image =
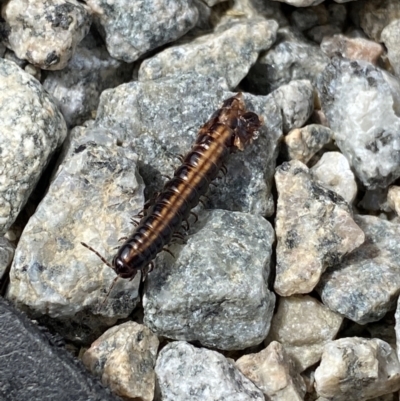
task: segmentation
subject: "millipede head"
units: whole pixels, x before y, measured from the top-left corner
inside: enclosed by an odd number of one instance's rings
[[[263,123],[263,119],[256,114],[252,112],[246,112],[239,117],[237,122],[237,126],[235,129],[234,142],[233,144],[236,149],[242,150],[255,139],[257,138],[258,134],[258,130]]]

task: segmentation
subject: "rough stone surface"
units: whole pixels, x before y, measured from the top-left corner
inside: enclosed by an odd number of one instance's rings
[[[111,132],[121,141],[132,145],[139,157],[139,170],[145,182],[148,197],[160,190],[165,179],[162,174],[171,176],[179,163],[177,156],[188,152],[192,145],[199,129],[221,105],[222,101],[233,95],[226,90],[226,84],[222,81],[195,74],[189,74],[155,81],[137,82],[122,85],[112,90],[105,90],[101,97],[96,122],[97,126],[104,127]],[[244,98],[248,109],[263,117],[265,124],[260,128],[258,139],[244,151],[232,155],[226,160],[227,173],[224,179],[216,181],[217,186],[212,186],[208,193],[209,200],[205,203],[207,208],[218,208],[255,213],[268,217],[274,213],[274,204],[271,191],[279,141],[282,134],[282,123],[281,112],[272,96],[262,97],[245,94]]]
[[[20,239],[10,273],[10,284],[7,297],[24,309],[28,308],[33,316],[62,331],[63,336],[85,343],[93,341],[105,327],[114,324],[117,319],[128,316],[136,304],[138,295],[139,275],[132,281],[119,279],[103,305],[104,298],[115,276],[114,272],[92,252],[81,245],[81,241],[86,242],[109,260],[114,253],[119,238],[132,232],[130,218],[141,210],[143,203],[143,185],[135,172],[136,156],[130,148],[117,145],[104,130],[79,128],[75,131],[70,143],[66,144],[63,163],[59,168],[46,195],[27,224]]]
[[[196,348],[184,342],[173,342],[164,347],[159,354],[155,368],[157,379],[157,385],[158,399],[165,401],[204,401],[208,400],[219,401],[264,401],[264,395],[258,388],[237,369],[233,363],[217,352],[201,348]]]
[[[379,189],[369,190],[365,191],[365,193],[363,197],[357,206],[362,209],[369,212],[374,212],[371,214],[375,214],[381,211],[390,212],[391,209],[388,203],[388,188],[377,188]]]
[[[0,235],[4,234],[15,220],[38,181],[40,176],[55,150],[61,145],[67,134],[65,122],[53,101],[43,89],[38,81],[9,61],[0,59],[0,118],[1,124],[0,147]]]
[[[382,32],[381,37],[385,45],[388,50],[388,57],[396,76],[400,78],[400,51],[399,47],[400,37],[400,12],[399,14],[399,18],[395,20],[385,27]]]
[[[144,311],[144,323],[155,333],[170,338],[189,341],[197,341],[206,346],[226,350],[242,349],[261,343],[268,333],[275,303],[275,295],[268,290],[268,279],[270,271],[270,260],[274,235],[271,225],[262,218],[243,213],[214,210],[200,212],[199,221],[193,227],[194,233],[188,237],[186,246],[175,246],[170,248],[176,259],[165,253],[156,259],[157,268],[149,275],[143,301]]]
[[[306,387],[303,378],[296,372],[293,362],[288,356],[280,343],[272,341],[267,348],[256,354],[244,355],[236,361],[236,365],[240,371],[262,390],[267,400],[276,401],[303,401],[306,391]]]
[[[339,152],[325,152],[322,156],[318,163],[311,168],[314,179],[318,180],[323,186],[337,193],[345,199],[350,204],[352,204],[357,194],[357,186],[354,175],[346,158]]]
[[[382,45],[373,41],[358,37],[354,38],[348,37],[342,34],[339,34],[331,36],[326,36],[321,43],[321,49],[327,56],[331,58],[340,54],[342,57],[354,60],[364,60],[376,65],[384,50]]]
[[[306,163],[320,150],[326,145],[331,142],[334,134],[334,132],[328,128],[318,124],[311,124],[304,127],[295,129],[289,132],[284,138],[284,142],[286,146],[285,152],[289,159],[295,159],[300,161]]]
[[[302,7],[315,6],[323,2],[325,0],[276,0],[296,7]]]
[[[277,293],[284,296],[311,292],[320,280],[321,275],[328,266],[336,265],[342,257],[363,243],[365,235],[352,218],[351,211],[346,201],[339,195],[314,181],[307,167],[301,162],[295,160],[278,167],[275,176],[278,194],[276,225],[277,247],[277,255],[276,278],[274,288]]]
[[[114,87],[124,82],[129,80],[132,68],[127,64],[116,60],[110,57],[105,47],[99,40],[89,33],[78,46],[74,55],[66,67],[61,71],[52,71],[47,73],[42,85],[48,92],[52,94],[69,127],[81,124],[86,120],[92,118],[92,114],[96,111],[98,105],[101,92],[107,88]]]
[[[324,305],[315,299],[307,295],[297,295],[295,296],[280,298],[277,311],[273,318],[270,331],[265,344],[276,341],[281,343],[286,352],[294,362],[298,372],[302,372],[319,361],[321,356],[324,345],[335,338],[341,326],[343,319],[341,315],[331,311]]]
[[[326,68],[320,77],[318,85],[323,110],[330,124],[330,128],[335,132],[335,139],[338,146],[350,163],[357,176],[367,188],[372,189],[379,187],[385,187],[400,176],[400,101],[399,97],[400,83],[381,70],[366,62],[335,58]]]
[[[3,4],[1,11],[3,17],[6,22],[8,31],[5,37],[6,46],[13,50],[20,59],[24,59],[42,69],[57,70],[64,68],[72,56],[78,43],[82,40],[89,30],[91,22],[91,14],[87,6],[75,0],[30,0],[10,0]]]
[[[151,0],[141,1],[121,0],[111,3],[107,0],[86,0],[87,4],[92,10],[95,24],[104,38],[108,51],[112,57],[130,63],[140,58],[144,54],[158,47],[178,39],[196,25],[198,18],[198,10],[192,0]]]
[[[252,89],[258,93],[267,94],[278,88],[282,85],[287,84],[293,80],[307,79],[316,84],[317,75],[325,68],[329,61],[329,57],[325,56],[317,45],[308,41],[299,33],[288,27],[279,28],[275,44],[267,51],[262,53],[256,63],[250,70],[247,79]]]
[[[271,20],[266,20],[260,17],[251,19],[244,19],[243,22],[232,23],[227,26],[223,26],[211,34],[201,36],[185,44],[176,45],[169,48],[144,61],[141,65],[139,72],[139,81],[152,80],[193,71],[206,76],[218,78],[223,76],[226,80],[229,88],[233,90],[247,74],[250,68],[256,61],[260,52],[271,47],[275,40],[278,27],[277,21]]]
[[[399,271],[400,249],[398,239],[400,235],[400,225],[396,222],[387,221],[374,216],[359,216],[353,218],[365,234],[365,242],[360,247],[344,258],[342,262],[325,272],[317,289],[321,296],[323,303],[333,310],[360,324],[377,321],[383,317],[389,310],[393,308],[400,292],[400,278]]]
[[[128,322],[115,326],[108,330],[92,344],[83,356],[82,361],[91,372],[100,377],[104,385],[108,386],[117,395],[130,399],[137,399],[143,401],[152,401],[154,396],[155,380],[154,368],[159,343],[158,339],[147,327],[134,322]]]
[[[315,382],[317,394],[327,398],[331,401],[341,401],[356,400],[363,401],[399,390],[400,386],[400,365],[395,352],[386,342],[378,339],[367,339],[355,337],[340,339],[327,344],[324,349],[320,366],[315,371]]]
[[[391,208],[391,209],[395,211],[398,216],[400,216],[400,187],[398,186],[390,186],[388,190],[387,198],[388,202],[388,204]]]
[[[4,237],[0,237],[0,280],[2,279],[4,274],[7,270],[7,269],[10,265],[13,258],[14,254],[15,247]]]

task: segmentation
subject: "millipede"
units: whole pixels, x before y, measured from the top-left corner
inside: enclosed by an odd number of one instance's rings
[[[124,242],[118,250],[111,265],[99,253],[85,243],[81,244],[94,252],[109,266],[114,270],[118,278],[133,279],[140,270],[142,273],[142,281],[154,266],[153,261],[157,254],[163,250],[170,243],[172,238],[181,228],[183,221],[187,221],[192,209],[199,203],[201,196],[205,195],[211,182],[216,178],[226,157],[237,150],[242,150],[258,136],[258,130],[262,124],[262,118],[256,114],[246,110],[242,93],[238,94],[224,101],[222,105],[200,129],[195,142],[189,153],[181,159],[182,163],[175,171],[173,177],[166,182],[162,190],[146,210],[145,216],[140,220],[131,236]]]

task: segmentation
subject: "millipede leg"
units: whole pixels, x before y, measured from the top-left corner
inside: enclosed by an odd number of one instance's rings
[[[184,156],[181,154],[180,154],[176,155],[176,156],[181,163],[183,163],[184,159]]]
[[[116,282],[119,278],[119,276],[116,276],[112,282],[104,299],[101,305],[102,306],[103,306],[109,297],[110,294]]]
[[[191,211],[190,214],[194,216],[195,217],[195,221],[192,223],[195,224],[198,220],[198,215],[195,213]]]
[[[161,177],[168,178],[166,179],[171,180],[171,177],[170,176],[165,174],[161,174]]]
[[[113,267],[100,253],[90,246],[83,242],[81,242],[81,245],[85,247],[94,253],[99,257],[102,262],[112,269],[113,269]]]
[[[223,163],[220,168],[220,169],[224,175],[225,177],[227,173],[227,168]]]
[[[162,248],[163,251],[168,252],[171,256],[172,254],[172,257],[176,259],[175,255],[168,249],[166,248]]]

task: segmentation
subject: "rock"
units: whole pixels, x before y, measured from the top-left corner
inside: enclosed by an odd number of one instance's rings
[[[340,152],[325,152],[322,156],[318,163],[310,169],[314,178],[320,182],[324,187],[335,192],[344,198],[348,204],[352,204],[357,194],[357,186],[354,175],[346,158]]]
[[[357,206],[365,210],[374,214],[381,211],[390,212],[391,209],[387,201],[388,192],[388,188],[376,188],[378,189],[369,190],[365,191],[365,193],[362,199]]]
[[[328,128],[318,124],[311,124],[301,128],[296,128],[289,132],[284,138],[284,142],[286,147],[285,151],[289,159],[295,159],[300,161],[306,163],[319,151],[326,145],[331,142],[334,134],[333,131]]]
[[[325,0],[276,0],[296,7],[302,7],[315,6],[323,2]]]
[[[273,341],[267,348],[256,354],[252,354],[244,355],[236,361],[236,365],[241,372],[262,390],[267,400],[275,401],[303,401],[306,390],[304,381],[294,368],[294,364],[280,343]]]
[[[63,336],[77,342],[86,343],[92,341],[102,333],[106,327],[115,324],[118,318],[127,317],[136,305],[138,296],[139,274],[135,280],[118,280],[104,304],[104,299],[116,274],[92,252],[81,245],[81,241],[86,242],[109,260],[120,237],[133,231],[129,219],[143,207],[143,185],[135,172],[136,156],[129,147],[120,146],[100,128],[87,129],[81,128],[74,131],[62,157],[63,161],[53,179],[46,195],[27,224],[18,244],[10,273],[10,283],[7,296],[21,308],[28,309],[33,317],[62,332]]]
[[[190,74],[161,79],[156,81],[134,82],[122,85],[112,90],[106,90],[102,94],[95,124],[113,133],[119,141],[126,142],[134,148],[139,157],[139,171],[144,180],[148,197],[160,190],[166,178],[161,175],[172,175],[178,164],[177,155],[187,153],[192,145],[199,129],[221,105],[222,101],[234,95],[226,90],[226,84],[222,81],[195,74]],[[259,131],[259,138],[243,152],[238,152],[227,159],[227,174],[223,180],[216,181],[217,186],[210,188],[206,207],[249,212],[269,216],[274,213],[274,204],[271,192],[274,170],[278,153],[278,146],[282,132],[282,123],[281,112],[272,96],[263,97],[244,94],[248,109],[263,117],[265,123]]]
[[[197,348],[184,342],[171,342],[160,351],[155,368],[157,379],[158,393],[155,398],[165,401],[187,401],[190,394],[190,401],[203,401],[212,399],[214,401],[264,401],[264,394],[235,367],[233,363],[217,352],[201,348]]]
[[[101,92],[108,88],[117,86],[130,78],[132,68],[127,64],[116,60],[110,57],[104,45],[96,38],[89,33],[78,46],[74,55],[66,67],[61,71],[52,71],[47,73],[42,85],[48,92],[52,94],[69,127],[81,124],[86,120],[92,118],[92,114],[97,108]]]
[[[381,38],[385,45],[388,50],[388,56],[391,66],[392,66],[396,76],[400,79],[400,53],[398,44],[400,40],[400,11],[399,13],[399,17],[393,21],[383,29],[381,34]]]
[[[274,233],[270,224],[262,218],[242,213],[219,210],[203,211],[199,216],[199,221],[193,227],[194,232],[188,238],[185,246],[175,246],[170,248],[176,259],[165,253],[160,255],[156,261],[157,268],[148,276],[143,302],[144,310],[144,324],[158,335],[174,339],[199,342],[204,346],[227,350],[243,349],[261,343],[268,333],[275,303],[275,295],[268,290],[268,279],[270,272],[270,262]]]
[[[317,45],[308,41],[299,33],[288,27],[279,28],[275,44],[267,51],[261,53],[256,63],[250,70],[246,79],[254,92],[262,94],[267,94],[283,85],[288,84],[293,80],[299,80],[306,79],[313,83],[316,83],[317,77],[329,62],[329,58],[325,56]]]
[[[319,361],[321,357],[324,345],[335,338],[342,324],[343,317],[335,312],[330,311],[327,307],[308,295],[297,295],[279,299],[278,308],[272,320],[270,331],[266,340],[266,344],[272,344],[276,341],[280,342],[288,356],[294,361],[297,372],[302,372]]]
[[[373,41],[358,37],[354,38],[348,37],[342,34],[337,34],[332,36],[328,36],[323,39],[321,43],[321,49],[327,56],[331,58],[340,54],[344,58],[352,60],[363,60],[371,63],[375,65],[377,64],[379,59],[382,55],[384,50],[382,45]]]
[[[155,374],[154,369],[159,342],[157,337],[146,327],[135,322],[128,321],[120,325],[112,327],[96,340],[84,354],[82,360],[88,369],[94,374],[101,377],[103,384],[107,385],[116,395],[130,399],[136,399],[144,401],[152,401],[154,396],[155,380]]]
[[[320,280],[321,275],[328,266],[336,265],[341,259],[345,255],[362,244],[364,240],[364,235],[362,231],[353,220],[349,206],[341,196],[332,191],[321,186],[314,181],[307,167],[301,162],[295,160],[283,164],[276,169],[275,179],[278,195],[276,223],[277,253],[276,278],[274,288],[277,293],[284,296],[311,292]]]
[[[327,344],[324,349],[320,366],[316,369],[315,379],[317,394],[327,398],[331,401],[366,400],[396,391],[400,389],[400,365],[394,350],[384,341],[377,339],[367,339],[354,337],[340,339]]]
[[[14,254],[15,247],[4,237],[0,237],[0,280],[1,280],[6,272],[12,261]]]
[[[374,216],[365,216],[357,215],[354,219],[366,235],[364,244],[343,259],[341,263],[329,269],[322,277],[317,289],[324,304],[332,310],[345,316],[349,319],[361,324],[380,320],[393,306],[397,299],[400,292],[400,280],[398,264],[400,256],[400,248],[394,238],[398,238],[400,234],[400,225],[395,222],[386,221]]]
[[[193,1],[173,0],[147,0],[143,2],[133,2],[129,0],[120,0],[116,3],[111,3],[107,0],[86,0],[87,5],[92,9],[95,24],[105,40],[108,51],[112,57],[130,63],[137,60],[144,54],[163,45],[178,39],[196,25],[198,18],[198,11]]]
[[[38,181],[42,173],[54,152],[63,142],[67,134],[65,122],[53,101],[43,89],[38,81],[11,62],[0,58],[0,118],[2,122],[0,140],[0,235],[4,234],[16,219]]]
[[[244,19],[238,22],[219,27],[216,31],[207,35],[203,35],[188,42],[170,47],[146,60],[141,64],[139,72],[139,81],[152,80],[173,75],[178,75],[189,72],[196,72],[205,76],[218,78],[222,77],[226,79],[229,89],[234,90],[240,82],[247,74],[250,68],[256,61],[261,51],[270,48],[275,41],[278,24],[273,20],[268,20],[258,17],[251,19]]]
[[[395,211],[398,216],[400,216],[400,187],[398,186],[390,186],[388,190],[387,197],[388,204],[391,209]]]
[[[305,80],[295,80],[287,84],[280,87],[271,94],[281,110],[283,121],[283,132],[286,133],[295,128],[299,128],[303,126],[310,116],[314,107],[314,99],[313,88],[309,81]]]
[[[1,12],[9,30],[5,38],[6,46],[14,51],[20,59],[26,59],[29,63],[46,70],[56,70],[63,69],[71,58],[77,45],[88,32],[91,24],[91,15],[88,7],[77,0],[48,0],[44,2],[40,0],[10,0],[3,4]]]
[[[330,128],[335,132],[335,138],[337,145],[349,162],[357,176],[368,189],[384,188],[400,176],[400,118],[396,113],[400,108],[399,94],[400,83],[388,74],[384,75],[381,70],[366,62],[335,58],[326,68],[319,78],[318,87],[323,110],[330,124]]]

